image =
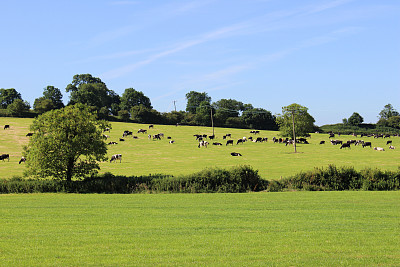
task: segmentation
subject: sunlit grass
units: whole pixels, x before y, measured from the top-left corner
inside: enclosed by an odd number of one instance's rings
[[[400,261],[400,192],[287,192],[283,193],[210,194],[105,195],[43,194],[0,195],[0,266],[64,266],[185,265],[222,265],[247,266],[251,265],[306,266],[397,266]]]
[[[299,144],[297,148],[298,153],[294,153],[293,147],[272,143],[272,137],[278,137],[279,132],[269,131],[263,131],[257,136],[268,137],[269,141],[265,143],[257,143],[247,142],[241,145],[226,146],[222,136],[230,132],[234,140],[251,136],[249,129],[239,129],[215,128],[216,142],[221,142],[223,146],[215,146],[211,145],[207,148],[197,148],[198,143],[195,139],[194,134],[212,134],[212,127],[206,127],[155,125],[154,129],[148,129],[148,124],[118,123],[113,122],[111,133],[105,133],[111,137],[107,141],[114,141],[119,144],[109,146],[109,156],[119,153],[123,155],[122,164],[105,162],[100,164],[102,172],[110,172],[116,175],[138,176],[159,173],[176,175],[193,173],[209,167],[229,168],[238,165],[249,165],[258,170],[263,179],[276,179],[295,174],[301,171],[311,170],[315,167],[325,167],[332,163],[338,166],[352,166],[357,170],[368,168],[378,168],[388,170],[398,170],[400,159],[400,137],[392,137],[393,145],[399,147],[394,150],[389,150],[386,144],[387,139],[376,139],[369,137],[361,138],[367,141],[371,141],[373,146],[385,147],[386,151],[382,152],[375,151],[369,147],[365,148],[352,146],[351,149],[342,149],[338,146],[331,145],[327,134],[312,134],[309,145]],[[32,119],[0,118],[0,127],[5,124],[10,124],[12,129],[2,131],[0,137],[0,153],[8,153],[12,156],[10,162],[0,162],[0,168],[1,176],[5,178],[23,174],[24,165],[17,165],[22,152],[22,146],[30,140],[25,136],[28,131]],[[147,129],[149,134],[164,133],[165,137],[162,141],[149,140],[146,134],[136,133],[141,128]],[[124,130],[131,130],[138,138],[126,137],[124,142],[119,141]],[[350,136],[341,136],[335,138],[345,141],[358,138]],[[231,157],[230,152],[240,152],[243,157]],[[174,140],[175,144],[169,144],[168,135]],[[325,145],[318,145],[321,140],[327,141]]]

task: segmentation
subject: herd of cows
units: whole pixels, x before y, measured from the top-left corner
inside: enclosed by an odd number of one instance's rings
[[[215,141],[216,137],[215,135],[198,134],[194,134],[195,140],[198,148],[207,148],[210,144],[214,146],[227,146],[242,145],[247,142],[262,143],[268,142],[268,137],[260,137],[260,131],[256,130],[250,131],[251,136],[239,138],[235,140],[230,133],[226,134],[222,136],[222,141],[219,142]],[[385,151],[385,148],[381,147],[372,147],[372,141],[357,140],[355,139],[345,141],[334,139],[336,136],[341,136],[339,133],[328,132],[329,142],[333,145],[340,145],[340,149],[351,149],[351,146],[359,146],[372,148],[377,151]],[[295,143],[309,144],[309,140],[305,138],[299,138],[295,141],[288,138],[282,138],[272,137],[272,142],[286,145],[292,145]],[[164,139],[164,133],[148,134],[146,129],[138,129],[137,134],[147,136],[148,139],[155,141]],[[123,143],[130,135],[133,139],[139,139],[139,135],[134,135],[132,131],[126,130],[122,133],[122,137],[118,140]],[[396,136],[399,137],[399,135],[379,134],[372,135],[361,134],[360,137],[376,138],[380,138],[384,139]],[[111,156],[110,162],[122,162],[122,154],[115,154]],[[4,161],[6,160],[10,161],[10,154],[0,154],[0,160]],[[396,149],[393,145],[393,141],[390,139],[385,142],[389,149]],[[106,128],[103,135],[106,140],[111,137],[105,133],[110,132],[110,128]],[[230,156],[242,156],[242,154],[237,152],[230,152]],[[174,144],[175,142],[170,136],[166,136],[170,144]],[[21,157],[18,164],[20,164],[26,161],[26,157]],[[114,141],[106,143],[109,145],[118,145],[118,143]],[[326,144],[324,140],[319,142],[320,146]],[[5,125],[4,130],[10,129],[10,125]],[[149,129],[154,128],[154,125],[149,125]],[[27,133],[27,137],[32,136],[32,133]],[[358,136],[354,134],[352,135],[354,138]]]

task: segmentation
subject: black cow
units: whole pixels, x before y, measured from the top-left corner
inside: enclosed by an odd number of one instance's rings
[[[371,142],[364,142],[362,145],[363,148],[367,146],[371,147],[372,148]]]
[[[229,144],[233,145],[233,140],[227,140],[226,146]]]
[[[320,141],[319,145],[320,144],[325,144],[325,141]]]
[[[238,139],[236,144],[240,144],[241,143],[242,144],[246,141],[243,139]]]
[[[210,135],[208,138],[211,140],[215,139],[215,135]]]
[[[386,145],[391,144],[392,144],[392,140],[388,140],[386,144]]]
[[[232,152],[231,155],[234,156],[243,156],[241,154],[236,152]]]
[[[145,133],[148,131],[144,129],[140,129],[136,132],[139,133]]]
[[[131,131],[125,130],[123,134],[123,137],[125,137],[133,134],[133,132]]]
[[[5,125],[4,128],[4,130],[7,129],[11,128],[10,127],[10,125]]]
[[[263,140],[263,138],[261,137],[256,137],[258,138],[254,141],[257,142],[262,142]]]
[[[1,155],[0,156],[0,160],[1,160],[5,161],[3,160],[8,159],[9,162],[9,154],[3,154]]]
[[[212,145],[222,146],[222,143],[217,142],[213,142],[215,143],[212,143]]]
[[[33,136],[33,133],[30,133],[26,134],[26,137],[30,137]]]
[[[114,154],[116,155],[112,155],[110,162],[111,163],[113,161],[117,162],[115,161],[120,160],[120,164],[122,160],[122,155],[120,154]]]
[[[109,142],[108,145],[115,145],[119,143],[113,141],[111,142]]]
[[[152,128],[154,128],[154,125],[149,125],[149,129]]]
[[[350,145],[350,143],[343,143],[340,148],[340,149],[345,148],[351,148]]]
[[[125,141],[125,139],[121,138],[119,138],[119,141]]]

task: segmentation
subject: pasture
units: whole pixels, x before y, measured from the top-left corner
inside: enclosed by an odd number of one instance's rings
[[[116,175],[136,176],[154,174],[167,174],[176,175],[193,173],[209,167],[227,168],[239,165],[249,165],[258,171],[263,179],[276,179],[318,167],[323,167],[332,164],[339,166],[353,166],[358,170],[366,168],[379,168],[385,170],[395,170],[399,167],[400,157],[400,137],[383,138],[343,136],[334,138],[345,141],[359,139],[372,142],[372,147],[383,147],[386,151],[376,151],[369,147],[353,146],[349,148],[340,149],[340,145],[330,145],[328,134],[313,134],[308,140],[310,144],[297,144],[298,153],[294,154],[293,146],[271,142],[273,137],[279,137],[279,132],[269,131],[260,131],[260,134],[250,134],[250,129],[215,128],[215,140],[207,140],[210,144],[206,147],[198,148],[198,142],[193,135],[198,134],[205,134],[209,135],[213,133],[211,127],[184,126],[156,125],[150,129],[148,124],[141,124],[112,122],[112,131],[104,133],[110,137],[105,142],[116,142],[116,145],[109,145],[109,158],[114,154],[122,154],[122,162],[116,161],[112,163],[106,162],[101,163],[101,172],[110,172]],[[24,167],[23,163],[19,166],[18,162],[22,154],[22,147],[30,141],[27,135],[32,119],[12,118],[0,118],[0,154],[5,153],[10,154],[10,162],[0,162],[0,172],[3,179],[22,174]],[[247,142],[237,145],[236,141],[241,137],[267,137],[269,141],[261,143]],[[125,130],[132,131],[137,140],[130,136],[124,137],[125,141],[119,140]],[[233,145],[227,145],[222,135],[232,134]],[[148,134],[154,135],[162,132],[165,136],[160,140],[149,139]],[[392,140],[392,145],[398,149],[388,150],[387,140]],[[242,156],[232,157],[231,152],[239,152]],[[212,142],[220,142],[223,146],[213,146]],[[10,124],[10,129],[3,130],[4,124]],[[140,129],[145,129],[148,133],[136,133]],[[327,144],[319,145],[320,141],[325,141]],[[169,140],[175,141],[170,145]],[[168,135],[171,139],[167,139]]]
[[[348,191],[344,192],[303,192],[224,194],[155,194],[102,195],[92,194],[38,194],[0,195],[0,266],[180,266],[184,265],[211,266],[398,266],[400,259],[400,195],[399,191],[381,192]]]

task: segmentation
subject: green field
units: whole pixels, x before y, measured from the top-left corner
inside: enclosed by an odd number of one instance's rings
[[[179,266],[184,265],[217,266],[400,266],[400,192],[349,192],[299,192],[231,194],[155,194],[104,195],[90,194],[40,194],[0,195],[0,266],[155,266]]]
[[[272,137],[278,137],[279,132],[267,131],[261,131],[260,135],[251,135],[248,129],[215,128],[216,142],[222,142],[223,146],[211,146],[198,149],[194,134],[212,134],[212,127],[179,126],[155,125],[154,129],[149,129],[147,124],[121,123],[113,122],[111,133],[105,133],[111,137],[106,142],[115,141],[119,144],[109,146],[109,155],[118,153],[123,155],[122,163],[114,163],[104,162],[100,164],[102,172],[110,172],[116,175],[136,176],[160,173],[176,175],[193,173],[209,167],[216,167],[227,168],[238,165],[249,165],[258,170],[263,179],[276,179],[318,167],[323,167],[333,164],[340,166],[353,166],[358,170],[366,168],[378,168],[386,170],[396,170],[400,165],[400,137],[389,138],[398,149],[390,150],[386,144],[387,139],[375,139],[371,137],[362,137],[366,141],[371,141],[373,146],[383,147],[387,150],[383,152],[375,151],[369,147],[363,148],[359,146],[348,149],[342,149],[329,143],[329,138],[327,134],[312,134],[308,145],[301,144],[297,146],[298,153],[294,153],[293,147],[272,143]],[[9,178],[15,175],[22,175],[24,166],[18,164],[22,151],[22,146],[28,142],[29,138],[25,136],[33,119],[7,118],[0,118],[0,153],[8,153],[11,157],[10,162],[0,162],[0,172],[2,178]],[[242,145],[226,146],[222,136],[230,132],[234,140],[244,137],[254,136],[269,137],[268,143],[258,143],[248,142]],[[149,140],[146,134],[136,134],[139,128],[147,129],[150,134],[164,133],[165,137],[162,141]],[[138,138],[127,137],[125,142],[118,141],[124,130],[133,131]],[[361,139],[350,136],[341,136],[335,138],[345,141],[353,139]],[[230,152],[240,152],[243,157],[231,157]],[[3,130],[4,124],[11,124],[11,129]],[[174,140],[175,144],[169,144],[168,135]],[[318,145],[321,140],[327,141],[326,145]]]

